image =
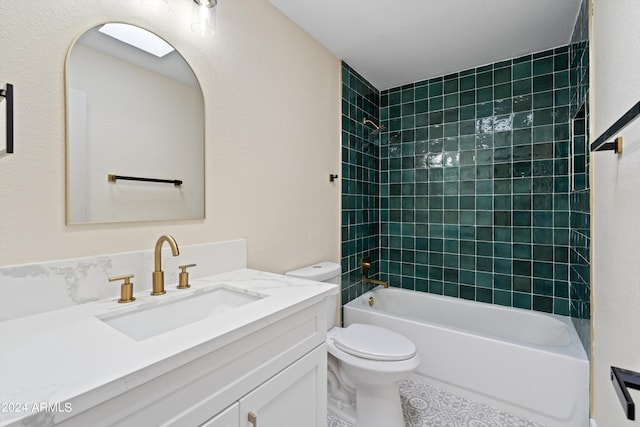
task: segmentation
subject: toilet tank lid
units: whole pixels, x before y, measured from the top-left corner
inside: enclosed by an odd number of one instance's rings
[[[341,271],[341,267],[338,263],[326,262],[321,262],[285,273],[285,275],[317,281],[325,281],[339,276]]]

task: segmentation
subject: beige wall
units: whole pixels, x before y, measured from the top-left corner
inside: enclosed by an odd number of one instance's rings
[[[249,267],[280,272],[320,260],[339,261],[339,182],[329,183],[328,174],[340,172],[340,61],[264,0],[220,0],[216,12],[216,34],[205,38],[192,32],[194,2],[190,0],[160,0],[158,11],[146,8],[152,0],[87,0],[73,1],[0,2],[0,85],[7,82],[15,84],[15,154],[0,159],[0,266],[150,248],[161,233],[171,233],[181,245],[240,238],[247,238]],[[202,221],[65,226],[65,119],[64,66],[67,50],[76,36],[94,25],[108,21],[123,21],[143,26],[169,41],[183,54],[199,79],[204,92],[206,121],[206,220]]]
[[[624,151],[620,156],[610,152],[592,153],[592,289],[592,312],[593,332],[592,353],[593,415],[599,427],[637,425],[626,418],[609,376],[611,366],[640,371],[640,118],[620,133],[624,139]],[[636,0],[593,0],[590,82],[591,136],[596,138],[632,106],[640,100],[640,82],[638,78],[640,39],[640,3]],[[640,401],[640,391],[629,390],[637,406]]]

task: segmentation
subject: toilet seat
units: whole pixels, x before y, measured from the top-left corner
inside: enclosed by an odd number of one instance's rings
[[[356,323],[339,330],[332,336],[335,347],[340,350],[353,356],[369,360],[378,361],[403,361],[413,358],[416,354],[416,348],[414,343],[410,340],[402,335],[390,330],[376,326]]]

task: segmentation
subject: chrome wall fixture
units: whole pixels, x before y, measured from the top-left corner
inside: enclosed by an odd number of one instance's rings
[[[8,83],[7,83],[4,88],[0,89],[0,97],[5,98],[6,106],[6,148],[0,149],[0,155],[5,154],[10,154],[14,152],[14,130],[13,121],[14,117],[13,110],[13,85]]]

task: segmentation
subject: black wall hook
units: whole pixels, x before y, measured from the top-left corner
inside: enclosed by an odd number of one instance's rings
[[[13,106],[13,85],[8,83],[7,83],[3,89],[0,89],[0,97],[4,97],[7,103],[6,108],[6,153],[9,154],[14,153],[14,127],[13,123],[14,119]]]

